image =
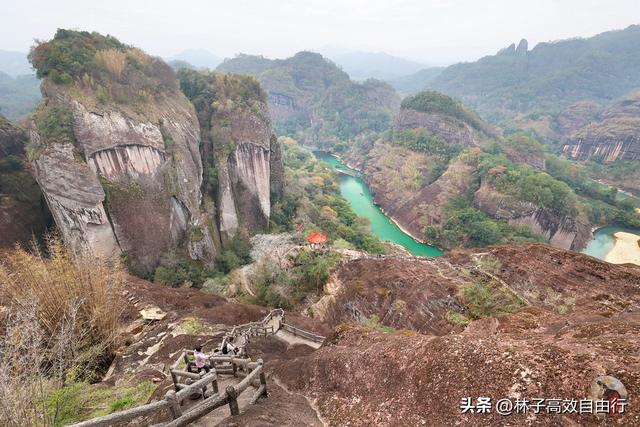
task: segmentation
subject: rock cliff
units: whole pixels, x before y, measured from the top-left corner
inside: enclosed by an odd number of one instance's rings
[[[572,132],[563,148],[565,155],[580,160],[586,160],[592,158],[608,163],[618,160],[640,160],[640,101],[640,93],[635,93],[621,101],[614,103],[590,122]]]
[[[486,214],[491,218],[511,225],[513,230],[527,230],[549,241],[552,245],[567,249],[582,250],[591,237],[590,224],[577,220],[578,215],[569,216],[535,203],[525,202],[527,196],[519,193],[521,200],[498,191],[487,185],[481,186],[481,179],[490,167],[484,166],[489,158],[499,166],[490,173],[504,173],[508,165],[513,169],[521,168],[524,174],[540,174],[546,170],[545,150],[541,144],[524,134],[516,134],[503,138],[473,112],[447,96],[427,91],[405,99],[393,129],[377,141],[358,141],[347,155],[345,160],[362,171],[376,203],[405,230],[418,239],[428,239],[433,243],[448,247],[462,243],[448,240],[439,230],[443,230],[452,212],[447,210],[451,200],[466,199],[470,206],[478,210],[477,219]],[[555,182],[560,188],[565,184]]]
[[[348,154],[347,161],[362,171],[362,175],[368,185],[375,202],[407,231],[417,238],[421,238],[423,234],[423,228],[427,225],[428,215],[437,215],[435,205],[437,195],[444,197],[452,197],[458,193],[457,187],[446,178],[439,179],[437,184],[433,181],[438,177],[439,167],[438,159],[428,153],[413,151],[408,148],[377,140]],[[461,174],[458,178],[463,182],[466,178]],[[445,195],[443,189],[451,192],[449,196]]]
[[[267,230],[270,216],[271,196],[278,197],[282,191],[284,173],[280,148],[272,130],[266,95],[255,78],[244,76],[233,76],[216,73],[201,74],[190,70],[180,70],[180,78],[183,89],[196,106],[202,134],[202,153],[205,165],[205,176],[209,178],[205,185],[205,196],[213,200],[218,209],[220,237],[225,243],[240,231],[250,233]]]
[[[36,182],[31,175],[30,167],[25,154],[25,146],[27,139],[25,132],[0,116],[0,247],[11,247],[17,242],[27,246],[33,237],[39,238],[50,223],[50,216],[41,192]]]
[[[419,109],[403,106],[394,123],[394,129],[402,131],[406,130],[427,129],[432,135],[436,135],[444,139],[448,144],[457,145],[463,147],[477,147],[488,144],[491,140],[499,137],[498,131],[494,129],[486,123],[479,121],[466,121],[454,116],[445,111],[439,111],[435,109],[431,111],[420,111]]]
[[[583,249],[591,238],[591,226],[569,216],[561,214],[555,211],[517,200],[513,197],[499,192],[483,183],[474,194],[473,203],[476,208],[497,219],[507,220],[512,225],[524,225],[530,228],[533,232],[546,238],[552,246],[579,251]]]
[[[148,275],[161,263],[185,256],[211,266],[223,243],[219,234],[231,238],[241,226],[251,232],[267,228],[270,211],[270,170],[271,130],[266,104],[233,108],[233,113],[217,122],[202,124],[192,104],[180,89],[176,75],[166,64],[112,38],[97,34],[60,30],[52,41],[37,46],[31,59],[41,78],[44,100],[32,119],[30,143],[36,177],[63,237],[75,251],[91,252],[108,258],[123,253],[135,273]],[[57,50],[63,48],[80,52],[87,58],[80,71],[56,57]],[[212,126],[225,131],[225,139],[212,144],[208,132]],[[201,128],[206,128],[208,134],[201,138]],[[233,102],[239,103],[244,95],[240,94]]]

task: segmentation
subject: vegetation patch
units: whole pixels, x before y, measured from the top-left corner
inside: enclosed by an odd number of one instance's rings
[[[98,385],[92,385],[86,382],[72,383],[61,389],[51,391],[44,397],[43,404],[51,426],[62,426],[109,414],[141,405],[146,403],[156,387],[151,381],[144,381],[135,385],[115,387],[106,387]]]
[[[258,268],[251,279],[256,289],[256,296],[251,298],[250,302],[275,308],[290,308],[305,301],[306,297],[318,295],[322,292],[323,287],[328,279],[331,270],[341,258],[339,254],[331,251],[320,251],[308,249],[300,251],[294,258],[292,267],[282,268],[268,262],[262,263]]]
[[[91,96],[100,103],[137,104],[147,102],[165,91],[176,91],[177,85],[175,75],[169,66],[160,59],[149,56],[140,50],[122,43],[112,36],[104,36],[95,32],[78,31],[59,29],[52,40],[38,43],[30,52],[29,59],[36,71],[38,78],[46,78],[54,84],[75,88]]]
[[[511,313],[525,306],[525,304],[522,299],[496,281],[490,280],[485,280],[478,278],[472,282],[462,286],[458,294],[460,300],[467,310],[469,318],[473,320],[485,317],[499,316]]]
[[[406,98],[401,102],[401,108],[406,109],[411,109],[416,111],[428,113],[441,114],[455,118],[464,122],[476,129],[481,130],[482,126],[480,117],[472,111],[465,108],[462,103],[444,94],[433,91],[424,91]]]
[[[391,333],[395,332],[395,328],[383,325],[380,320],[379,316],[375,314],[372,314],[364,321],[364,325],[370,328],[386,333]]]
[[[308,231],[321,229],[329,238],[328,245],[340,240],[340,245],[345,246],[344,242],[353,247],[373,253],[383,253],[382,243],[371,233],[367,219],[355,215],[348,202],[341,196],[337,175],[326,165],[315,158],[311,152],[289,139],[289,143],[283,145],[283,154],[285,166],[285,195],[272,207],[271,228],[274,232],[300,230]]]
[[[19,247],[4,252],[0,258],[0,291],[2,300],[7,302],[0,343],[3,362],[0,366],[0,419],[20,424],[26,420],[36,420],[47,425],[61,425],[62,409],[51,410],[51,405],[41,405],[50,397],[74,392],[67,385],[95,380],[107,369],[113,356],[119,324],[122,291],[126,278],[124,271],[117,263],[86,257],[72,257],[58,238],[50,238],[45,249],[46,256],[39,252],[29,253]],[[56,405],[65,405],[67,398],[56,399]]]

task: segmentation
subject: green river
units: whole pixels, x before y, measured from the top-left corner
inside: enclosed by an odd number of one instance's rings
[[[593,236],[594,238],[582,252],[582,253],[604,260],[609,252],[613,249],[615,242],[614,233],[619,232],[626,232],[638,235],[640,236],[640,231],[636,229],[632,229],[620,227],[611,226],[609,227],[603,227],[594,231]]]
[[[371,194],[366,184],[361,178],[342,173],[339,173],[340,185],[341,194],[349,203],[356,214],[368,218],[370,222],[372,232],[379,238],[384,241],[389,241],[401,245],[414,255],[432,257],[442,255],[444,252],[435,247],[420,243],[404,232],[383,213],[378,206],[374,204]],[[315,151],[314,154],[317,158],[329,164],[333,169],[350,171],[354,173],[358,172],[347,166],[335,157],[327,153],[323,152]]]
[[[359,177],[343,173],[339,173],[341,195],[350,203],[352,208],[358,215],[368,218],[371,224],[371,230],[381,240],[393,242],[402,246],[415,255],[432,257],[442,255],[443,251],[435,247],[420,243],[404,232],[381,211],[379,207],[374,204],[373,199],[366,183]],[[603,227],[594,231],[592,240],[582,253],[604,260],[609,251],[613,248],[615,242],[614,233],[620,231],[628,232],[640,235],[640,230],[629,229],[620,227]],[[335,170],[343,170],[357,175],[358,172],[350,168],[335,157],[325,152],[314,151],[315,156],[328,164]],[[632,198],[625,194],[619,192],[619,198]],[[640,200],[633,198],[639,204]]]
[[[609,252],[612,250],[615,244],[615,240],[614,233],[619,232],[626,232],[638,235],[640,238],[640,230],[613,226],[608,226],[597,229],[593,233],[593,239],[582,252],[582,253],[604,260]],[[618,190],[617,196],[618,200],[631,199],[636,205],[640,206],[640,199]]]

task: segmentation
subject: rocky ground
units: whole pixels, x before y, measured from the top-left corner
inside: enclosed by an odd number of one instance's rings
[[[300,392],[316,400],[320,411],[331,425],[441,425],[454,422],[458,425],[638,425],[640,405],[632,397],[640,388],[639,301],[640,269],[632,266],[614,266],[585,256],[540,245],[494,248],[490,254],[503,263],[494,274],[520,294],[528,296],[529,306],[513,314],[474,321],[461,331],[446,325],[442,319],[445,306],[456,307],[453,290],[461,276],[448,275],[453,270],[469,267],[475,255],[466,252],[450,255],[436,262],[424,262],[411,266],[403,259],[358,260],[343,266],[337,272],[348,293],[355,291],[358,297],[340,297],[333,313],[339,312],[343,321],[359,312],[377,312],[383,324],[399,326],[393,306],[402,294],[408,301],[404,325],[415,327],[390,333],[343,324],[324,347],[309,355],[275,367],[276,375],[292,390]],[[613,375],[624,383],[631,397],[627,413],[601,421],[589,415],[514,415],[507,417],[496,414],[460,414],[459,405],[462,397],[521,398],[581,399],[587,395],[590,383],[599,375]],[[558,313],[544,289],[553,289],[554,294],[576,299],[569,312]],[[423,325],[410,325],[409,321],[421,316],[433,319]],[[358,269],[368,277],[353,281]],[[389,292],[376,292],[385,283]]]
[[[441,425],[454,422],[458,425],[639,425],[640,406],[634,397],[640,388],[640,268],[629,265],[612,265],[590,257],[542,245],[492,247],[483,252],[459,251],[430,261],[399,254],[377,258],[360,253],[350,253],[334,270],[322,296],[314,305],[300,308],[304,315],[287,312],[287,322],[329,337],[320,349],[291,344],[273,337],[255,339],[246,347],[251,358],[264,358],[271,395],[257,404],[246,408],[240,416],[226,419],[226,408],[208,418],[210,423],[227,426],[308,425]],[[224,298],[192,289],[163,288],[132,277],[127,295],[126,329],[122,337],[122,346],[103,385],[151,379],[158,386],[151,399],[160,398],[172,385],[166,369],[182,350],[200,343],[209,351],[233,325],[261,319],[269,309],[246,304],[227,302]],[[590,383],[599,375],[617,376],[625,385],[631,400],[626,413],[601,421],[590,415],[533,414],[505,416],[496,414],[461,414],[459,407],[462,397],[525,399],[541,398],[580,399],[586,397]],[[511,314],[489,316],[466,324],[452,321],[451,313],[468,314],[469,302],[460,290],[479,280],[507,288],[525,302]],[[159,320],[141,321],[139,310],[153,306]]]

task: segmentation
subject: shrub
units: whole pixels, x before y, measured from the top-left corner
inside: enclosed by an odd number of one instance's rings
[[[455,311],[449,310],[446,314],[446,320],[450,323],[454,325],[459,325],[464,326],[468,325],[471,321],[467,316],[461,313]]]
[[[115,412],[131,407],[135,404],[135,400],[130,396],[126,396],[118,399],[110,405],[110,411],[111,413]]]
[[[96,51],[95,58],[96,63],[104,68],[113,76],[118,79],[121,79],[127,66],[127,55],[122,51],[114,49]]]
[[[58,238],[49,238],[46,248],[47,257],[38,251],[30,253],[19,247],[4,253],[0,260],[0,299],[8,308],[0,339],[0,418],[12,421],[42,419],[45,424],[56,425],[55,414],[43,413],[41,402],[51,383],[59,385],[78,379],[92,380],[107,367],[112,357],[118,330],[123,287],[126,275],[115,259],[109,261],[81,256],[71,256]]]
[[[203,268],[196,263],[186,259],[182,259],[170,265],[163,265],[156,268],[153,277],[153,282],[161,285],[173,287],[178,287],[187,283],[197,288],[200,288],[206,279],[208,274]]]
[[[462,287],[459,293],[459,298],[467,308],[470,318],[475,320],[483,317],[498,316],[510,313],[524,306],[523,300],[495,281],[484,281],[479,279]]]
[[[38,132],[47,142],[71,142],[75,141],[73,129],[73,117],[71,112],[68,108],[51,106],[46,106],[36,113],[35,119]]]
[[[387,326],[382,324],[380,320],[378,315],[374,314],[373,314],[363,322],[368,327],[386,333],[390,333],[395,332],[395,328]]]

